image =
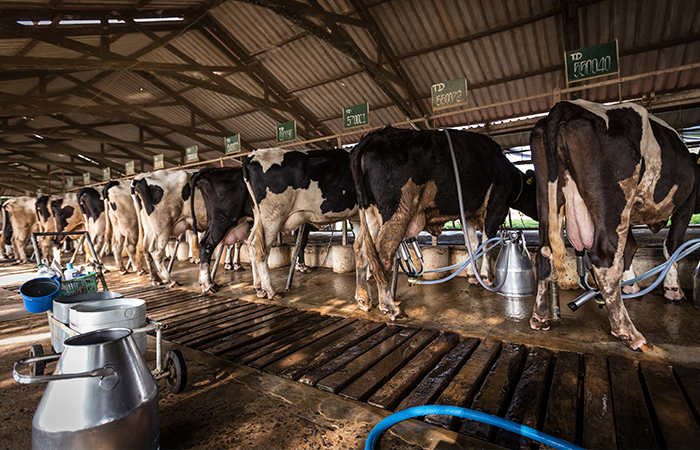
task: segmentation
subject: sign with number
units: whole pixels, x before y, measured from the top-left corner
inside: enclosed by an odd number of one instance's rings
[[[69,189],[73,187],[73,178],[72,176],[68,176],[67,178],[66,176],[66,187]]]
[[[154,170],[163,169],[164,169],[164,163],[163,154],[158,154],[160,155],[154,155],[153,158],[153,164]]]
[[[432,106],[434,111],[468,104],[467,85],[467,81],[465,77],[460,78],[441,83],[438,83],[431,86]]]
[[[240,134],[239,134],[225,138],[225,154],[234,154],[240,152]]]
[[[198,152],[198,147],[199,146],[196,145],[192,146],[186,147],[186,163],[194,162],[198,162],[199,161]]]
[[[103,180],[110,180],[111,176],[111,169],[110,167],[106,167],[105,169],[104,167],[102,171],[103,175]]]
[[[89,185],[90,183],[90,173],[84,173],[83,176],[83,185]]]
[[[296,139],[296,122],[293,121],[277,125],[276,129],[277,143],[281,143],[291,141]]]
[[[619,67],[618,45],[617,40],[610,42],[565,53],[567,83],[618,73]]]
[[[134,162],[133,160],[125,163],[125,171],[127,176],[132,175],[134,175],[135,172],[134,167]]]
[[[42,189],[40,188],[38,189],[37,190],[37,197],[41,197],[42,195]]]
[[[365,103],[343,108],[343,125],[344,129],[349,129],[365,125],[369,125],[369,107],[367,102]]]

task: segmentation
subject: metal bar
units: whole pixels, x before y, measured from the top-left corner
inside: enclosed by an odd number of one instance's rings
[[[85,240],[85,236],[87,236],[87,234],[86,234],[82,236],[81,236],[70,260],[71,265],[75,260],[77,255],[77,254],[83,244],[84,240]]]
[[[392,300],[394,300],[396,296],[396,294],[398,278],[399,266],[398,268],[399,262],[399,253],[397,252],[395,256],[393,265],[392,274],[391,288]]]
[[[177,255],[178,248],[184,235],[185,235],[185,231],[177,238],[176,242],[175,247],[171,256],[171,259],[168,266],[168,273],[171,273],[172,268]]]
[[[347,221],[343,219],[342,224],[342,231],[341,244],[344,246],[348,245],[348,239]]]
[[[295,266],[296,264],[298,255],[301,245],[303,234],[307,225],[306,223],[302,223],[302,224],[297,231],[296,240],[292,259],[289,272],[286,286],[284,291],[289,291],[293,280]]]
[[[34,255],[36,256],[37,266],[41,264],[39,251],[36,238],[36,233],[32,233],[31,236],[31,240],[34,250]]]

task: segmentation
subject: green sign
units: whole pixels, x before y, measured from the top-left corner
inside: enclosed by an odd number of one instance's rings
[[[164,169],[164,159],[163,154],[158,154],[160,155],[154,155],[153,158],[153,164],[154,170],[163,169]]]
[[[104,167],[102,171],[103,175],[103,180],[110,180],[111,176],[111,169],[110,167],[106,167],[105,169]]]
[[[369,107],[367,102],[365,103],[343,108],[343,125],[344,129],[349,129],[365,125],[369,125]]]
[[[240,134],[239,134],[225,138],[225,151],[226,155],[240,152]]]
[[[281,143],[291,141],[296,139],[296,122],[293,121],[277,125],[276,129],[277,143]]]
[[[132,160],[125,163],[125,171],[127,176],[132,175],[134,175],[135,171],[134,170],[134,161]]]
[[[37,190],[37,197],[41,197],[42,195],[42,189],[40,188],[38,189]]]
[[[83,185],[89,185],[90,183],[90,173],[84,173],[83,176]]]
[[[567,83],[618,73],[618,47],[617,40],[610,42],[565,53]]]
[[[198,162],[199,161],[198,152],[198,147],[199,146],[195,145],[194,146],[186,147],[186,163],[194,162]]]
[[[31,191],[27,190],[25,190],[25,196],[29,197],[30,195],[31,197]]]
[[[463,105],[467,105],[468,101],[467,88],[467,81],[465,77],[460,78],[445,82],[435,84],[431,86],[432,106],[434,111]]]
[[[67,178],[66,176],[66,187],[69,189],[73,187],[73,178],[72,176],[68,176]]]

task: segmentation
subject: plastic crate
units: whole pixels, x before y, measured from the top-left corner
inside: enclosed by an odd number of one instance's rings
[[[64,296],[69,296],[97,292],[98,288],[97,279],[97,272],[91,272],[90,274],[69,280],[61,282],[61,288],[58,294],[59,297]]]

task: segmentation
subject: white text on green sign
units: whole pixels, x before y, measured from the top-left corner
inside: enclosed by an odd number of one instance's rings
[[[348,129],[370,124],[369,123],[369,110],[368,103],[364,103],[353,106],[343,108],[343,123],[344,129]]]
[[[84,173],[83,176],[83,185],[89,185],[90,183],[90,173]]]
[[[239,134],[225,138],[225,154],[231,154],[240,152],[240,134]]]
[[[277,125],[276,133],[277,137],[277,143],[281,143],[294,140],[296,139],[296,122],[294,121],[293,121]]]
[[[619,72],[617,40],[610,42],[565,53],[567,82],[574,82],[606,75],[614,74]]]
[[[431,91],[433,111],[464,105],[466,105],[468,101],[467,90],[467,82],[465,77],[460,78],[441,83],[438,83],[431,86]]]
[[[107,167],[108,168],[103,168],[103,180],[109,180],[111,177],[111,168]]]
[[[154,155],[153,158],[153,164],[154,170],[160,169],[164,169],[163,153],[158,155]]]
[[[199,146],[195,145],[194,146],[186,147],[186,161],[187,163],[192,162],[197,162],[199,161],[198,154],[198,147]]]
[[[134,168],[134,162],[133,160],[125,163],[125,171],[127,176],[132,175],[135,173]]]
[[[66,177],[66,187],[68,188],[72,188],[73,186],[73,177],[69,176],[70,177]]]

